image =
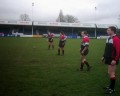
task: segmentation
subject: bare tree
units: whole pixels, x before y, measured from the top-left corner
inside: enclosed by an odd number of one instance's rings
[[[78,23],[79,22],[78,18],[71,15],[66,15],[65,18],[65,22],[70,23]]]
[[[56,21],[57,22],[65,22],[65,19],[62,11],[61,9],[58,17]]]
[[[61,22],[74,23],[78,23],[79,22],[78,18],[75,17],[71,15],[66,15],[64,16],[62,11],[61,9],[58,17],[56,20],[56,22]]]
[[[28,14],[21,14],[20,17],[20,21],[30,21],[30,19]]]

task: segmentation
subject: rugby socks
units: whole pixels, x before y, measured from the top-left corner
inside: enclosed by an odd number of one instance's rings
[[[54,45],[52,45],[52,49],[54,49]]]
[[[81,70],[83,70],[84,63],[81,62],[80,69]]]
[[[62,55],[64,55],[64,50],[62,50]]]
[[[58,55],[60,55],[60,49],[58,49]]]
[[[83,62],[85,63],[87,67],[90,67],[89,63],[86,61]]]
[[[50,45],[49,44],[48,49],[50,49]]]
[[[114,90],[115,89],[115,85],[116,79],[115,77],[111,78],[110,79],[110,89]]]

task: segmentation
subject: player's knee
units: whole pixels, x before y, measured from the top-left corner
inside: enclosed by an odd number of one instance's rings
[[[116,77],[115,76],[115,72],[109,71],[108,72],[110,78]]]
[[[83,59],[82,62],[83,63],[86,61]]]
[[[110,78],[114,78],[115,76],[115,72],[111,72],[110,77]]]
[[[86,59],[83,59],[83,62],[86,62]]]
[[[81,62],[84,63],[84,61]]]

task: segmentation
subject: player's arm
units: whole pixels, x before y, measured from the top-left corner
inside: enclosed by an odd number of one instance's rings
[[[106,45],[104,51],[102,58],[101,59],[102,63],[105,59],[105,57]]]
[[[49,38],[49,34],[47,34],[46,37]]]
[[[118,39],[114,39],[113,41],[113,45],[115,49],[116,53],[113,59],[111,64],[114,65],[117,63],[115,62],[119,60],[120,52],[120,40]]]
[[[102,57],[101,59],[102,63],[104,61],[104,57]]]
[[[67,37],[68,36],[64,36],[64,41],[66,41]]]
[[[105,50],[104,53],[101,59],[102,63],[105,59]]]
[[[56,35],[53,33],[52,36],[53,37]]]
[[[54,40],[53,39],[52,37],[50,41]]]
[[[87,50],[89,46],[88,45],[86,46],[85,47],[82,52],[83,53]]]

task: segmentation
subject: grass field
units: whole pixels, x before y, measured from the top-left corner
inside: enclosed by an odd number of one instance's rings
[[[103,51],[105,44],[105,40],[100,40],[92,39],[90,45],[90,51],[88,56],[88,60],[93,67],[91,71],[87,73],[86,68],[83,72],[77,71],[75,69],[79,68],[80,58],[79,50],[80,46],[80,39],[68,39],[66,43],[65,50],[65,56],[57,56],[57,51],[58,39],[54,39],[55,45],[55,50],[47,50],[48,45],[46,39],[34,38],[0,38],[0,96],[108,96],[110,95],[104,95],[104,91],[102,87],[107,85],[109,80],[107,78],[107,68],[105,64],[100,64],[100,59],[103,53]],[[118,64],[117,72],[117,76],[116,93],[110,96],[120,96],[120,67]]]

